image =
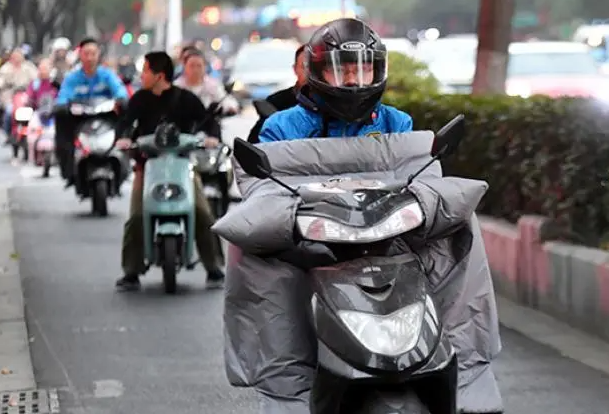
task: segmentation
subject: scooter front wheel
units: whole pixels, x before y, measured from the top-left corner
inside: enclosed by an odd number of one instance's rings
[[[178,239],[174,237],[166,237],[162,239],[162,246],[161,246],[163,254],[162,270],[165,292],[168,294],[172,294],[176,293],[177,287],[177,269],[178,247]]]
[[[52,153],[48,152],[43,155],[43,174],[42,176],[47,179],[50,175],[50,171],[52,164]]]
[[[93,190],[91,199],[92,201],[92,209],[94,214],[98,214],[103,217],[108,215],[107,203],[108,193],[108,183],[104,180],[98,180],[93,183]]]
[[[19,144],[23,151],[23,160],[24,162],[28,162],[29,160],[29,145],[27,139],[27,137],[21,137],[19,143]]]
[[[383,390],[379,390],[368,393],[362,393],[358,402],[357,408],[353,407],[346,410],[342,407],[341,412],[353,414],[418,414],[430,414],[430,412],[421,401],[413,390],[395,391]]]

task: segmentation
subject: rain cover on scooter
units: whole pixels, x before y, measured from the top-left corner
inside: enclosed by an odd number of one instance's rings
[[[305,271],[278,259],[275,252],[294,248],[294,232],[295,213],[300,200],[270,180],[259,180],[244,173],[239,164],[235,162],[238,183],[245,200],[215,224],[212,229],[230,242],[224,319],[226,372],[231,385],[254,387],[261,397],[261,412],[267,414],[309,414],[308,398],[316,367],[316,337],[309,319],[310,295]],[[412,232],[412,240],[424,241],[417,252],[432,270],[430,279],[444,325],[458,353],[459,367],[459,407],[472,412],[502,411],[502,402],[490,364],[501,348],[494,292],[484,248],[474,211],[487,188],[486,182],[454,178],[443,178],[440,165],[436,163],[415,180],[410,189],[422,206],[426,219],[424,225]],[[377,180],[393,185],[404,181],[428,161],[434,134],[429,131],[382,135],[377,138],[348,138],[312,139],[259,144],[269,157],[275,176],[294,186],[337,178]],[[463,261],[456,262],[454,252],[466,250]]]

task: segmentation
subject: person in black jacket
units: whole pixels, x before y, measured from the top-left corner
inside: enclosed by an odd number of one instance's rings
[[[163,52],[151,52],[145,56],[145,62],[142,74],[142,89],[135,93],[129,102],[125,115],[116,127],[116,147],[127,150],[136,136],[153,134],[161,122],[173,123],[181,132],[191,133],[201,131],[209,135],[205,140],[205,146],[213,147],[218,145],[220,126],[215,117],[210,116],[198,97],[190,92],[172,85],[174,67],[170,56]],[[139,276],[145,272],[143,246],[142,194],[143,188],[143,160],[139,159],[135,169],[129,217],[124,227],[122,254],[122,265],[124,276],[115,283],[119,289],[130,290],[140,288]],[[222,287],[224,275],[220,269],[221,263],[220,247],[210,229],[214,221],[212,213],[204,194],[201,182],[197,174],[194,178],[195,190],[195,220],[196,224],[195,235],[197,249],[208,276],[208,287]],[[137,120],[137,127],[134,134],[127,133]]]
[[[297,95],[301,87],[306,84],[306,72],[304,64],[304,44],[297,49],[295,53],[295,61],[293,68],[297,78],[295,86],[277,92],[267,97],[266,100],[274,106],[279,111],[287,109],[297,105]],[[259,143],[258,135],[266,118],[261,117],[254,126],[250,132],[247,140],[251,143]]]

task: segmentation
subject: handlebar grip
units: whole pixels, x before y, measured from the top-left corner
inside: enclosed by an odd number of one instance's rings
[[[68,105],[55,105],[52,110],[52,113],[55,115],[63,115],[68,114],[70,113]]]

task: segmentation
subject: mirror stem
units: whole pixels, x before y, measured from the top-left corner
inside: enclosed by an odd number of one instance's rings
[[[294,195],[297,196],[299,195],[298,191],[295,189],[282,182],[271,175],[269,175],[268,178],[289,191]]]
[[[432,159],[426,163],[423,167],[413,174],[409,176],[407,183],[407,187],[412,183],[417,176],[418,176],[425,170],[433,163],[441,158],[442,154],[446,151],[443,148],[436,156],[432,157]]]

